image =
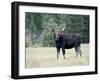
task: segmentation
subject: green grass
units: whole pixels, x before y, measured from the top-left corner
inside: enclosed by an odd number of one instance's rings
[[[76,55],[74,48],[72,49],[66,50],[66,55],[65,53],[66,58],[65,60],[63,59],[62,50],[59,55],[59,59],[57,62],[57,57],[56,48],[54,47],[46,47],[34,48],[30,47],[26,48],[26,63],[25,67],[28,68],[35,68],[50,67],[57,67],[72,66],[78,66],[89,65],[89,59],[90,55],[89,48],[89,44],[82,44],[81,47],[82,53],[82,57],[78,56],[77,58]]]

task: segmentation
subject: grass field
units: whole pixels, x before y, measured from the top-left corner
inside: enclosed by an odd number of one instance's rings
[[[57,62],[57,57],[56,48],[54,47],[46,47],[32,48],[30,47],[26,48],[26,61],[25,65],[26,63],[25,67],[28,68],[34,68],[49,67],[57,67],[72,66],[77,66],[81,65],[81,66],[85,65],[89,65],[89,56],[90,58],[89,44],[82,44],[81,47],[82,53],[82,57],[78,56],[76,59],[76,54],[74,48],[72,49],[66,50],[66,55],[65,53],[66,59],[64,60],[62,55],[62,51],[61,51],[59,56],[59,60]]]

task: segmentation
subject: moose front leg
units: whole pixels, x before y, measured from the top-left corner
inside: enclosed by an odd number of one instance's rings
[[[62,51],[64,59],[65,59],[65,48],[62,48]]]
[[[59,58],[60,48],[57,47],[57,61]]]

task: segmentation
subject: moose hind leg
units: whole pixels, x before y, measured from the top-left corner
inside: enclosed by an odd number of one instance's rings
[[[80,48],[80,58],[82,56],[82,52]]]
[[[65,59],[65,50],[66,49],[62,48],[62,51],[64,59]]]
[[[80,50],[79,47],[75,47],[76,55],[76,57],[78,57],[79,51]]]
[[[59,58],[60,48],[57,48],[57,61]]]

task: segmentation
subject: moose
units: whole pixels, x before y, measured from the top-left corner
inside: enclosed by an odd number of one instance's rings
[[[81,41],[80,34],[76,34],[78,33],[70,35],[65,35],[64,30],[66,28],[63,28],[63,30],[54,30],[54,37],[55,45],[57,49],[57,59],[58,61],[60,50],[61,48],[62,50],[62,51],[64,59],[65,59],[65,49],[68,49],[75,48],[76,56],[76,58],[79,54],[81,58],[82,54],[82,53],[80,45],[81,45]]]

